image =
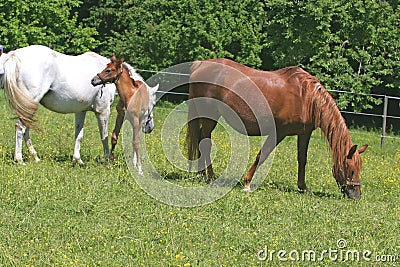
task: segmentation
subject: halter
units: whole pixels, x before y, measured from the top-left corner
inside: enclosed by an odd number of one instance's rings
[[[361,186],[361,183],[359,182],[348,181],[347,179],[346,184],[348,186]]]
[[[348,189],[350,189],[347,187],[352,186],[352,187],[357,186],[361,186],[361,183],[359,182],[355,182],[347,180],[346,179],[346,183],[342,185],[339,185],[339,182],[338,185],[339,187],[341,192],[345,195],[346,194]]]
[[[101,81],[104,87],[107,83],[116,83],[119,79],[121,76],[123,72],[123,68],[121,68],[121,70],[115,77],[111,77],[106,79],[103,78],[99,72],[97,75],[97,76]]]
[[[123,70],[123,68],[121,68],[121,72],[116,75],[115,77],[111,77],[106,79],[103,78],[99,72],[97,75],[97,76],[101,81],[102,86],[100,90],[101,92],[100,98],[102,97],[103,93],[103,89],[107,83],[116,83],[118,81],[122,74]]]
[[[337,182],[338,186],[343,193],[344,191],[345,190],[350,186],[361,186],[361,183],[359,182],[353,182],[352,179],[346,178],[345,179],[345,183],[341,184],[338,183],[340,182]],[[339,172],[342,173],[342,172],[343,171]]]

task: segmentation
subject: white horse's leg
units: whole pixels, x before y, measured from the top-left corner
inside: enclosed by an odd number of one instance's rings
[[[40,160],[35,149],[31,140],[30,135],[29,128],[26,128],[23,124],[20,119],[18,119],[15,125],[16,129],[16,137],[15,150],[14,159],[19,163],[24,164],[22,157],[22,139],[24,139],[27,146],[31,155],[33,156],[36,162],[39,162]]]
[[[110,154],[108,142],[108,123],[110,112],[108,111],[109,112],[97,113],[96,112],[96,117],[98,122],[98,126],[100,134],[101,141],[102,141],[105,158],[108,159]]]
[[[22,164],[24,164],[22,157],[22,141],[26,128],[18,118],[15,125],[15,147],[14,160],[19,163]]]
[[[80,144],[83,137],[84,126],[84,122],[86,114],[86,112],[82,112],[80,113],[76,113],[75,116],[75,145],[74,150],[73,161],[78,163],[80,164],[84,164],[80,156]]]
[[[36,162],[39,162],[40,160],[35,149],[34,148],[32,141],[31,141],[29,128],[26,128],[25,132],[23,136],[26,144],[29,150],[29,152],[34,158]]]

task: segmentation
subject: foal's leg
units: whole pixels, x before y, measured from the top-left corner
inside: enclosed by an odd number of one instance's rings
[[[114,159],[114,150],[117,143],[120,130],[123,124],[124,120],[125,113],[124,102],[120,99],[118,102],[116,107],[117,111],[117,116],[114,130],[113,131],[111,141],[112,146],[111,147],[110,160],[113,161]]]
[[[215,179],[215,175],[213,171],[211,159],[211,156],[210,158],[212,143],[211,138],[211,134],[217,124],[217,118],[216,120],[207,118],[202,118],[201,134],[199,142],[200,157],[198,161],[198,170],[202,173],[204,173],[205,167],[207,166],[208,179],[207,182],[213,181]]]
[[[73,161],[78,163],[80,164],[84,164],[80,156],[80,144],[83,137],[83,133],[84,129],[83,129],[86,112],[82,112],[80,113],[76,113],[75,116],[75,145],[74,150]]]
[[[138,170],[138,174],[140,175],[144,174],[143,173],[141,165],[139,150],[140,150],[140,141],[139,137],[140,129],[139,118],[132,118],[130,122],[131,122],[133,130],[132,142],[133,148],[133,161],[134,167]]]
[[[268,137],[266,141],[264,143],[261,149],[258,153],[255,161],[244,178],[245,185],[243,191],[251,192],[250,191],[250,184],[256,170],[268,157],[275,147],[282,141],[284,137],[279,135],[278,134],[276,140],[273,138]]]
[[[307,187],[305,181],[305,168],[307,161],[307,151],[311,134],[311,132],[302,135],[298,135],[297,145],[298,151],[298,188],[307,192],[311,194],[312,192]]]
[[[108,159],[109,157],[110,151],[109,153],[108,136],[108,122],[110,114],[110,112],[111,111],[107,110],[102,113],[96,113],[96,117],[98,122],[98,126],[103,147],[105,158]]]

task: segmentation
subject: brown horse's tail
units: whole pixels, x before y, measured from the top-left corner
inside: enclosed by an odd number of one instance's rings
[[[191,161],[194,160],[198,159],[200,153],[199,152],[200,129],[200,118],[198,118],[197,114],[196,109],[193,102],[189,101],[188,108],[188,126],[186,138],[186,141],[188,152],[189,168],[191,168]]]
[[[6,92],[10,106],[11,106],[13,111],[27,128],[35,128],[36,121],[34,115],[38,108],[38,104],[19,87],[17,82],[19,74],[20,62],[17,56],[12,52],[8,54],[8,58],[5,63],[4,66],[5,71],[3,79],[5,92]]]

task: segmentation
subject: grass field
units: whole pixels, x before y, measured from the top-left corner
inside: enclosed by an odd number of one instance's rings
[[[15,120],[5,100],[4,92],[0,92],[0,122],[2,126],[0,133],[0,266],[280,266],[349,266],[379,264],[383,262],[388,266],[398,266],[400,259],[400,179],[400,140],[387,138],[384,148],[380,147],[379,134],[357,130],[351,131],[353,142],[360,145],[367,143],[371,146],[363,155],[362,184],[362,198],[356,201],[342,198],[331,172],[331,162],[325,140],[319,131],[314,132],[310,144],[306,180],[314,195],[302,194],[297,189],[296,138],[286,138],[277,149],[270,172],[258,190],[250,194],[242,192],[240,184],[222,198],[207,205],[191,208],[176,207],[161,203],[142,190],[131,175],[125,162],[121,144],[116,149],[116,162],[110,167],[103,159],[103,153],[94,113],[87,114],[81,153],[85,166],[76,166],[71,163],[74,138],[74,115],[63,115],[52,113],[40,107],[38,117],[42,132],[32,132],[32,139],[42,161],[34,164],[23,147],[26,167],[13,163]],[[156,128],[147,138],[149,155],[157,164],[156,169],[173,183],[187,185],[203,183],[200,178],[191,176],[169,166],[158,146],[163,119],[168,115],[171,104],[160,102],[155,110]],[[224,150],[220,149],[216,156],[224,167]],[[223,133],[217,129],[215,136],[217,145]],[[255,157],[259,145],[251,149],[251,159]],[[115,113],[113,108],[110,132],[114,125]],[[222,171],[216,162],[217,173]]]

